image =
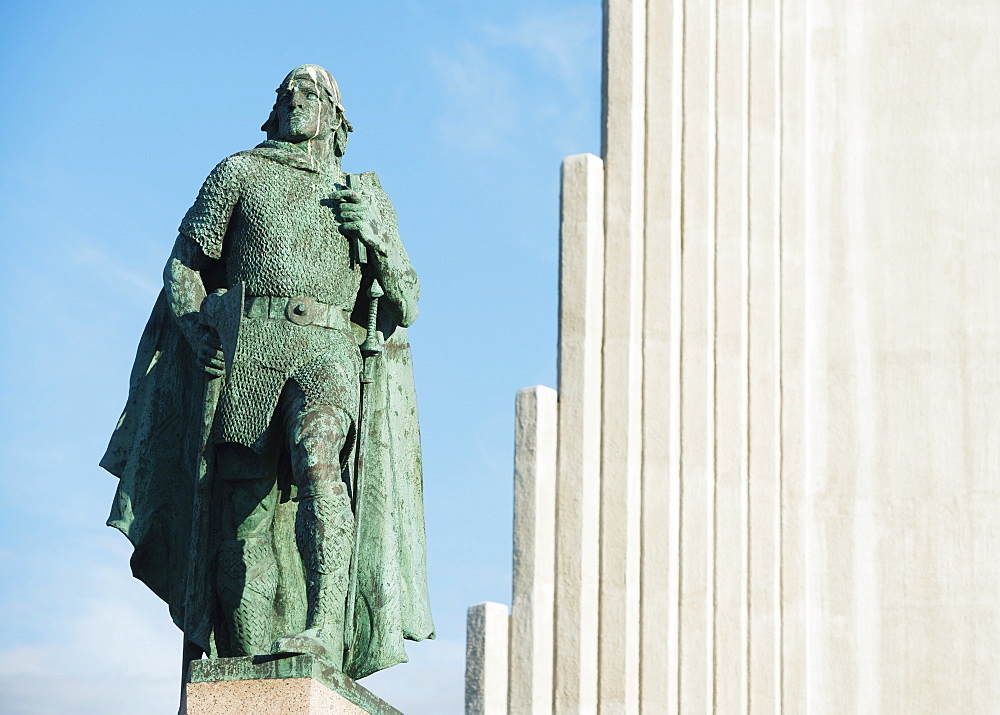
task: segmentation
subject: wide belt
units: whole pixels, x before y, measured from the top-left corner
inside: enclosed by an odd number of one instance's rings
[[[282,297],[278,296],[253,296],[247,295],[245,299],[245,316],[252,318],[265,318],[277,320],[287,320],[299,326],[314,326],[333,329],[349,329],[349,316],[346,310],[338,306],[320,301],[309,296]]]

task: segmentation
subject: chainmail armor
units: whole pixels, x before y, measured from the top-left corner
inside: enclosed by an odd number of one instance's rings
[[[335,190],[344,188],[342,174],[335,171],[312,171],[275,161],[252,151],[234,155],[221,162],[210,174],[180,226],[180,232],[198,244],[207,257],[224,260],[229,285],[243,284],[247,295],[308,296],[349,311],[354,308],[361,281],[360,267],[351,265],[349,243],[341,232],[330,198]],[[243,444],[262,454],[271,436],[268,428],[284,384],[291,379],[301,387],[308,407],[333,406],[351,415],[357,414],[361,357],[354,336],[345,330],[296,325],[282,319],[244,318],[240,327],[240,344],[253,346],[252,355],[237,355],[217,409],[213,440]],[[391,211],[391,205],[375,207],[380,214]]]
[[[316,172],[300,170],[250,153],[240,153],[223,160],[207,178],[196,201],[181,223],[180,232],[194,240],[209,258],[224,258],[229,285],[243,283],[248,293],[256,295],[287,296],[306,295],[348,310],[353,308],[361,280],[360,268],[351,264],[348,239],[342,234],[330,198],[335,190],[344,189],[342,173],[327,171]]]

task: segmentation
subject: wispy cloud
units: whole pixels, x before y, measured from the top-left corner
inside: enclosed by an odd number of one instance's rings
[[[514,126],[517,114],[514,104],[514,78],[512,72],[486,49],[464,41],[449,52],[438,51],[432,58],[432,66],[448,103],[439,120],[437,129],[450,141],[457,141],[474,150],[487,150],[498,146]]]
[[[436,50],[431,63],[444,102],[436,128],[448,143],[477,152],[485,152],[509,147],[523,126],[540,117],[552,118],[565,113],[577,114],[573,108],[586,103],[586,93],[597,93],[597,86],[590,87],[599,53],[600,18],[598,13],[579,9],[557,11],[540,8],[513,18],[509,23],[481,25],[450,46]]]
[[[496,47],[516,47],[530,55],[539,69],[554,74],[564,83],[575,90],[589,77],[586,68],[594,49],[600,27],[595,21],[595,13],[576,8],[559,11],[542,11],[521,17],[508,25],[493,25],[485,27],[485,33]]]
[[[409,715],[441,715],[445,713],[460,713],[463,709],[463,681],[465,648],[463,643],[438,640],[419,644],[407,649],[412,661],[365,678],[360,683],[391,704],[403,710]]]
[[[75,715],[172,715],[176,714],[179,697],[179,681],[165,678],[125,677],[109,674],[102,678],[65,676],[65,657],[55,654],[49,662],[49,672],[43,675],[0,675],[0,712],[22,715],[62,715],[68,713]],[[87,654],[89,658],[100,659],[104,652],[98,650]]]
[[[45,590],[37,606],[48,614],[46,628],[37,630],[35,643],[13,643],[0,651],[0,712],[46,715],[69,712],[82,714],[175,713],[179,692],[180,635],[167,616],[165,607],[122,569],[95,567],[93,562],[71,564],[54,562],[51,576],[65,587]],[[119,556],[127,561],[126,546]]]
[[[87,241],[80,241],[72,245],[71,259],[77,264],[96,271],[108,285],[117,285],[123,292],[145,304],[151,304],[151,298],[156,296],[161,284],[155,280],[156,276],[149,275],[136,269],[114,256],[108,251],[99,246]]]
[[[106,548],[88,550],[83,558],[51,561],[48,580],[64,587],[37,589],[34,608],[47,614],[45,627],[31,632],[35,642],[14,642],[0,649],[0,712],[22,715],[54,715],[71,712],[75,715],[174,715],[179,697],[181,633],[170,621],[165,605],[127,572],[129,547],[125,540],[109,531],[108,540],[99,540]],[[411,662],[368,677],[361,683],[410,715],[437,715],[462,712],[462,675],[464,667],[464,643],[436,640],[410,646]],[[4,565],[17,571],[18,554],[7,553]]]

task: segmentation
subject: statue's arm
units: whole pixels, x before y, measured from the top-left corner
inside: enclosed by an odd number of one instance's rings
[[[200,309],[207,292],[200,272],[211,265],[212,261],[193,240],[180,233],[164,269],[164,290],[170,310],[182,333],[188,341],[206,371],[214,375],[221,375],[225,368],[219,339],[216,333],[203,322]]]
[[[374,244],[370,253],[373,259],[378,277],[397,320],[404,327],[409,327],[416,320],[418,313],[417,303],[420,291],[419,279],[398,236],[398,232],[386,231],[382,241]]]
[[[220,342],[217,333],[203,321],[200,310],[207,293],[202,271],[212,267],[222,256],[223,244],[235,206],[252,172],[248,158],[238,154],[226,158],[215,167],[203,184],[195,201],[182,220],[175,244],[164,270],[164,288],[171,311],[181,330],[207,372],[216,375],[222,374],[223,364]]]
[[[395,210],[374,173],[361,174],[364,197],[353,191],[338,192],[341,202],[341,216],[348,223],[344,227],[356,232],[369,248],[368,254],[374,265],[376,275],[385,292],[383,303],[390,311],[398,324],[408,328],[418,317],[417,303],[420,292],[420,282],[400,238]]]

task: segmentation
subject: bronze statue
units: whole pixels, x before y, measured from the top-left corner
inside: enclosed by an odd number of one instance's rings
[[[120,478],[109,522],[133,542],[132,572],[170,605],[172,619],[185,633],[186,658],[311,652],[356,679],[406,660],[402,640],[434,637],[426,586],[420,446],[407,327],[416,319],[419,282],[399,238],[394,210],[374,173],[344,174],[340,165],[350,130],[335,78],[318,65],[304,65],[293,70],[280,85],[262,144],[224,159],[210,174],[182,223],[164,273],[164,287],[140,341],[126,406],[101,465]]]

